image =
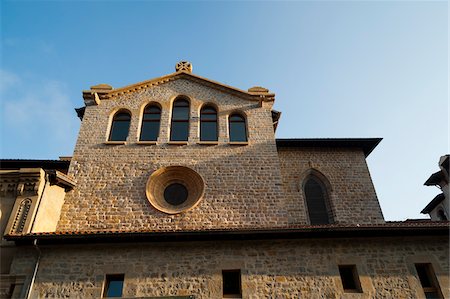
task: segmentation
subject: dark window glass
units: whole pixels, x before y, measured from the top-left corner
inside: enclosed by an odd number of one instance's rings
[[[426,265],[422,264],[423,265],[416,265],[416,269],[421,283],[422,287],[427,288],[427,287],[431,287],[432,285]]]
[[[201,124],[200,129],[200,140],[203,141],[217,141],[218,139],[217,120],[217,114],[216,110],[212,107],[204,107],[201,111],[200,120]]]
[[[122,293],[124,280],[124,275],[122,274],[116,274],[114,275],[106,275],[106,280],[105,285],[104,296],[102,297],[122,297]]]
[[[182,99],[178,99],[173,103],[172,116],[171,130],[171,134],[170,141],[187,141],[189,134],[189,101]]]
[[[443,210],[439,210],[438,212],[438,216],[439,220],[446,221],[448,220],[446,215],[445,214]]]
[[[109,141],[126,141],[128,134],[130,123],[131,118],[130,114],[129,114],[125,112],[119,112],[114,116],[111,128]]]
[[[245,142],[247,141],[247,137],[246,126],[245,118],[239,115],[231,115],[229,118],[229,127],[230,141],[233,142]]]
[[[188,192],[187,188],[183,185],[178,183],[174,183],[168,186],[167,186],[165,190],[164,191],[164,198],[169,204],[174,205],[179,205],[183,203],[187,200],[188,196]]]
[[[305,184],[304,189],[310,222],[312,225],[323,224],[328,224],[332,222],[330,218],[326,203],[326,199],[325,188],[321,182],[314,178],[310,177]]]
[[[174,122],[172,123],[171,134],[171,141],[187,141],[188,139],[189,128],[187,123],[178,122]]]
[[[144,110],[140,138],[141,141],[156,141],[159,135],[160,123],[161,114],[161,110],[158,106],[150,105],[152,106],[147,106]]]
[[[429,299],[439,299],[443,298],[442,294],[438,285],[437,279],[433,270],[431,264],[415,264],[415,267],[426,298]]]
[[[189,119],[189,107],[174,107],[172,118],[174,120],[176,120],[185,121]]]
[[[339,267],[339,271],[344,291],[351,292],[361,292],[361,289],[359,279],[355,265],[342,265],[340,266]]]
[[[223,284],[223,293],[224,297],[229,296],[241,296],[241,275],[240,270],[223,270],[222,272]]]

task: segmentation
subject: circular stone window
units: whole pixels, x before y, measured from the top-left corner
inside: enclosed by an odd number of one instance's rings
[[[164,193],[164,197],[165,201],[169,203],[176,206],[182,204],[187,200],[188,196],[188,191],[186,187],[182,184],[178,183],[173,183],[166,187]]]
[[[170,214],[175,214],[183,212],[193,208],[198,204],[202,197],[204,192],[204,182],[201,176],[196,172],[188,167],[180,166],[170,166],[161,168],[154,172],[147,181],[146,190],[147,197],[153,207],[162,212]]]

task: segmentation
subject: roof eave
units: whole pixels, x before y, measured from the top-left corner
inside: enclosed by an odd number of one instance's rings
[[[93,232],[77,233],[10,235],[5,235],[4,238],[9,241],[14,241],[19,245],[29,244],[35,240],[42,244],[63,244],[98,243],[133,242],[178,242],[232,240],[259,240],[282,239],[305,239],[328,238],[357,238],[380,237],[406,237],[429,236],[448,236],[449,232],[448,221],[439,225],[401,226],[345,227],[340,228],[324,226],[325,227],[295,228],[288,229],[284,228],[277,229],[243,230],[219,230],[157,232],[113,232],[97,233]]]
[[[428,204],[421,212],[423,214],[428,214],[438,205],[445,199],[445,195],[442,193],[440,193],[431,200]]]
[[[294,139],[276,139],[277,146],[280,147],[330,147],[353,148],[360,148],[363,150],[365,157],[368,157],[369,155],[376,147],[382,140],[382,138],[315,138],[309,139],[307,138],[303,139],[298,138]]]

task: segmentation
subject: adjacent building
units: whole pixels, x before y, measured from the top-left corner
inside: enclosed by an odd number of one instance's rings
[[[438,187],[442,191],[420,212],[429,215],[433,221],[440,221],[445,220],[446,222],[449,218],[450,213],[449,190],[449,155],[445,155],[440,158],[438,165],[440,169],[438,172],[432,174],[423,185],[430,186],[434,186]]]

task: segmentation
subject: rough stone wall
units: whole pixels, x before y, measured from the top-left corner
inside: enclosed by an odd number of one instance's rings
[[[365,159],[363,152],[359,149],[329,148],[278,148],[279,157],[283,182],[283,188],[286,200],[286,207],[289,217],[289,224],[305,224],[309,223],[302,185],[309,171],[313,169],[321,173],[329,182],[328,194],[334,221],[338,223],[367,224],[383,223],[384,219],[381,210]]]
[[[286,225],[287,220],[282,193],[281,178],[272,122],[270,105],[260,106],[258,102],[249,101],[184,79],[178,79],[161,85],[102,101],[99,106],[87,106],[68,174],[77,180],[76,189],[67,193],[57,230],[93,230],[100,229],[125,230],[143,229],[164,230],[242,227],[270,227]],[[167,215],[154,209],[146,199],[145,186],[150,174],[160,168],[172,165],[186,166],[195,170],[204,178],[206,186],[203,199],[193,210],[176,215]],[[191,99],[190,132],[188,145],[168,145],[169,135],[171,102],[177,95],[186,95]],[[151,101],[159,103],[162,107],[160,135],[157,145],[137,145],[143,108]],[[212,103],[218,106],[219,122],[219,145],[199,145],[199,110],[204,103]],[[120,108],[128,109],[132,114],[129,136],[126,145],[106,145],[111,116]],[[243,111],[247,118],[249,145],[241,146],[228,144],[227,116],[234,111]]]
[[[125,274],[123,297],[165,296],[172,295],[195,295],[195,298],[222,298],[222,270],[231,269],[240,269],[242,281],[242,298],[424,298],[413,263],[431,263],[446,299],[450,295],[448,287],[449,277],[448,238],[421,237],[423,238],[401,238],[321,240],[237,241],[177,243],[165,243],[115,244],[80,246],[42,247],[42,257],[34,288],[33,298],[100,298],[106,274]],[[360,277],[363,293],[344,293],[338,271],[338,265],[355,264]],[[21,261],[20,256],[15,262]]]

